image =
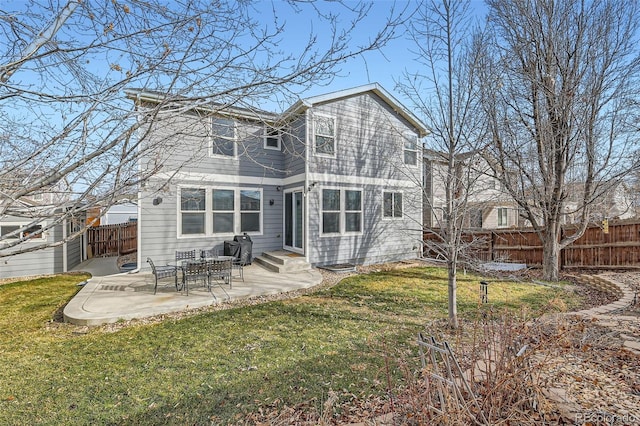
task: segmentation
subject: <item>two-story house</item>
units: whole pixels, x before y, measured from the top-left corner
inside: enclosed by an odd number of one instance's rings
[[[252,239],[254,256],[283,249],[302,257],[311,265],[366,264],[415,258],[421,250],[422,226],[422,171],[421,140],[427,133],[426,127],[377,83],[300,100],[281,114],[210,104],[195,105],[142,89],[127,90],[126,95],[133,100],[143,122],[141,171],[153,174],[139,193],[139,261],[150,257],[159,262],[172,262],[175,250],[214,248],[222,252],[224,241],[245,233]]]
[[[63,180],[55,184],[44,186],[28,195],[13,199],[11,195],[16,188],[30,187],[34,181],[48,174],[50,169],[39,173],[19,171],[3,173],[0,185],[0,246],[0,279],[44,275],[67,272],[86,258],[85,241],[82,235],[77,235],[80,231],[85,217],[83,212],[74,216],[68,215],[65,205],[70,202],[72,192],[69,184]]]
[[[465,228],[474,229],[494,229],[526,226],[520,215],[518,205],[499,180],[495,178],[487,162],[479,152],[459,154],[456,158],[456,181],[459,186],[457,203],[465,205],[459,213],[464,215],[462,224]],[[445,183],[448,178],[448,160],[447,153],[427,149],[423,150],[425,204],[424,211],[424,223],[427,228],[439,228],[444,226],[443,216],[446,206],[446,194]]]

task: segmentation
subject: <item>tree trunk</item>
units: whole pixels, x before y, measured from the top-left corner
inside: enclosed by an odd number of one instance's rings
[[[559,232],[560,227],[558,223],[549,223],[545,228],[544,232],[543,247],[543,276],[546,281],[559,281],[559,266],[560,255]]]
[[[457,305],[457,275],[456,266],[455,262],[449,262],[448,269],[448,303],[449,323],[450,327],[455,329],[458,328]]]

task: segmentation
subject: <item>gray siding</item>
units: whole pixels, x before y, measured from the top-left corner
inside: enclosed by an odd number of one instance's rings
[[[312,264],[321,265],[341,263],[369,264],[417,257],[422,236],[422,167],[420,155],[416,166],[404,165],[404,137],[411,132],[417,139],[417,133],[386,104],[373,94],[366,94],[314,107],[312,114],[335,117],[336,154],[334,159],[313,154],[310,157],[309,171],[318,184],[309,196],[309,259]],[[363,189],[363,231],[361,235],[321,235],[321,197],[323,188],[338,188]],[[403,193],[403,218],[382,219],[382,199],[384,191]],[[313,129],[309,128],[309,140],[314,140]]]
[[[209,249],[216,248],[222,254],[225,240],[232,240],[234,235],[226,234],[219,236],[212,234],[204,236],[179,236],[178,210],[179,206],[177,196],[179,187],[204,188],[209,196],[212,187],[237,188],[256,188],[256,185],[227,183],[218,181],[212,182],[199,180],[174,182],[169,188],[161,192],[162,203],[158,205],[153,205],[152,200],[157,193],[153,191],[152,185],[148,186],[141,199],[142,216],[139,224],[141,235],[141,250],[140,257],[143,269],[147,269],[146,258],[151,257],[156,264],[174,263],[175,250]],[[253,257],[260,255],[263,251],[282,249],[283,207],[283,192],[277,190],[277,185],[262,185],[262,233],[249,233],[253,243]],[[157,181],[160,186],[164,181]],[[269,203],[273,199],[273,206]]]
[[[56,273],[56,259],[63,247],[48,247],[43,249],[32,252],[9,256],[0,258],[0,278],[10,278],[28,276],[46,275]],[[43,243],[56,241],[56,234],[55,230],[50,230],[46,236],[46,241],[39,240],[26,242],[21,245],[20,248],[29,248]],[[2,223],[27,223],[29,219],[17,217],[5,217]],[[18,248],[10,249],[4,249],[0,248],[2,254],[15,252]]]
[[[417,139],[417,135],[405,121],[376,96],[370,93],[314,107],[312,115],[329,116],[335,118],[336,157],[333,158],[312,154],[310,159],[309,173],[326,173],[353,176],[393,179],[418,179],[417,184],[421,184],[419,179],[421,175],[420,166],[405,166],[404,161],[404,143],[403,134],[413,133]],[[310,125],[309,140],[314,141],[313,129]]]
[[[258,177],[284,177],[284,159],[280,150],[264,149],[264,127],[262,123],[235,120],[236,128],[236,157],[210,156],[211,130],[210,117],[199,116],[195,113],[172,113],[164,112],[158,116],[150,130],[152,136],[144,145],[146,155],[142,166],[148,170],[159,170],[170,173],[180,170],[184,170],[194,173],[253,176]]]
[[[422,234],[420,221],[422,216],[421,195],[414,191],[410,191],[405,187],[397,187],[374,185],[338,184],[334,182],[321,182],[309,195],[309,236],[312,243],[308,249],[310,262],[315,265],[322,265],[346,263],[363,264],[371,264],[408,259],[414,259],[418,256]],[[323,236],[321,232],[321,197],[323,188],[333,188],[362,189],[363,231],[361,235],[339,235]],[[386,219],[382,217],[382,204],[383,191],[403,193],[403,218]]]
[[[288,176],[293,176],[305,173],[306,169],[305,165],[306,161],[306,136],[307,130],[305,113],[295,117],[290,123],[288,127],[288,131],[283,135],[283,154],[284,166]]]

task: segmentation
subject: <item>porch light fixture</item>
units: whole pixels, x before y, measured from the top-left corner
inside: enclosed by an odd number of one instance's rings
[[[274,199],[270,199],[269,201],[269,205],[274,205],[275,202]]]
[[[282,190],[282,186],[277,186],[276,188],[278,192],[281,192]]]
[[[153,205],[156,206],[162,203],[163,199],[161,197],[157,197],[153,199],[152,202]]]

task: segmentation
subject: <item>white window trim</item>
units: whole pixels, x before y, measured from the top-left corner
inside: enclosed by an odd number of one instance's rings
[[[332,158],[336,158],[337,152],[337,139],[336,135],[337,127],[336,129],[337,122],[335,116],[324,114],[314,114],[312,118],[313,128],[312,142],[313,150],[314,155],[319,157]],[[322,153],[316,151],[317,144],[316,143],[316,118],[320,118],[331,119],[333,122],[333,128],[334,132],[333,137],[333,154]],[[324,136],[328,137],[328,135],[319,135]]]
[[[418,154],[419,150],[419,138],[413,134],[411,134],[410,137],[403,135],[402,147],[403,149],[402,153],[403,155],[402,161],[405,166],[414,167],[418,167],[420,163],[420,159]],[[411,152],[415,153],[416,160],[414,164],[408,164],[405,160],[405,152]],[[413,150],[406,148],[405,143],[405,139],[412,139],[415,138],[415,149]]]
[[[381,202],[382,209],[381,213],[382,217],[382,220],[388,221],[399,220],[403,220],[404,218],[405,207],[404,205],[405,201],[405,197],[403,191],[393,190],[382,190],[382,204]],[[402,203],[401,207],[402,211],[402,215],[398,217],[394,215],[389,217],[390,216],[385,216],[384,207],[384,195],[387,193],[391,193],[393,196],[393,205],[395,205],[395,194],[401,194],[402,198]]]
[[[320,238],[340,236],[354,236],[363,235],[364,231],[364,190],[360,187],[319,187],[320,201],[320,209],[319,232]],[[323,200],[323,191],[326,190],[338,190],[340,193],[339,227],[340,231],[336,233],[323,233],[323,215],[324,211]],[[360,202],[360,210],[359,210],[361,217],[360,224],[361,230],[356,232],[352,231],[346,232],[346,213],[350,213],[357,212],[353,210],[346,211],[346,191],[357,191],[361,193]],[[330,212],[338,212],[333,210]]]
[[[281,151],[282,142],[282,136],[280,130],[277,129],[269,126],[265,124],[263,127],[263,145],[264,149]],[[277,132],[277,147],[267,146],[267,142],[268,137],[273,138],[275,137],[271,136],[268,135],[269,130],[273,130]]]
[[[46,225],[43,223],[39,223],[34,225],[39,225],[43,231],[41,232],[40,237],[36,238],[30,238],[24,241],[25,243],[34,242],[42,242],[47,240],[48,231],[44,229]],[[5,226],[17,226],[21,228],[27,226],[32,222],[0,222],[0,227]],[[23,236],[23,230],[17,236],[9,238],[2,240],[3,242],[8,241],[13,241],[20,240]]]
[[[192,239],[206,237],[224,238],[242,234],[241,227],[241,212],[240,208],[241,190],[256,191],[260,193],[260,232],[247,232],[247,235],[254,236],[259,236],[264,234],[264,197],[263,188],[255,187],[222,186],[210,185],[191,185],[185,184],[178,186],[177,197],[176,231],[177,239]],[[205,234],[182,234],[182,222],[181,193],[183,189],[205,189]],[[234,191],[234,228],[232,232],[224,233],[213,233],[213,189],[222,190],[230,190]]]
[[[216,116],[214,117],[210,117],[209,124],[210,134],[209,132],[208,151],[209,157],[213,158],[228,159],[238,159],[238,150],[237,143],[238,135],[237,122],[233,118]],[[223,119],[230,120],[233,125],[233,138],[230,138],[214,134],[213,129],[214,128],[213,123],[214,119]],[[229,140],[233,142],[233,156],[218,154],[213,154],[213,141],[215,137],[220,137],[218,138]]]

